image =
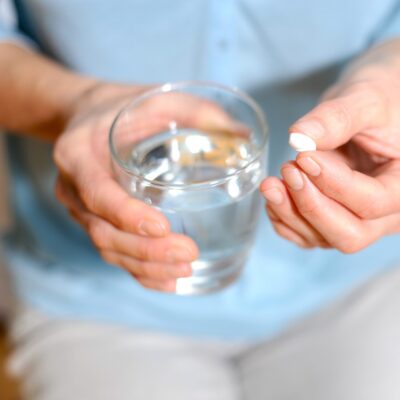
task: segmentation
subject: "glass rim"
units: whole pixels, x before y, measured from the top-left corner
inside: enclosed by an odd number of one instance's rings
[[[150,89],[144,92],[127,103],[115,116],[109,129],[109,146],[112,159],[121,169],[129,175],[133,176],[153,187],[162,188],[169,188],[179,190],[192,190],[217,186],[229,180],[238,175],[247,168],[262,155],[268,141],[268,127],[266,119],[262,110],[255,100],[249,95],[237,87],[206,81],[190,81],[168,82]],[[178,91],[183,89],[196,88],[208,88],[217,89],[235,96],[241,101],[249,105],[252,111],[253,111],[260,126],[262,135],[262,140],[260,145],[255,153],[246,163],[225,176],[221,178],[194,183],[187,183],[181,184],[177,183],[159,182],[148,179],[141,174],[136,173],[126,166],[126,164],[121,160],[115,147],[113,138],[118,122],[123,114],[129,109],[134,107],[154,95]]]

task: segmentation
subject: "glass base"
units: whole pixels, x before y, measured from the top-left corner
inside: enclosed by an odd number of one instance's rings
[[[176,292],[177,295],[200,295],[210,293],[221,290],[235,281],[239,277],[245,263],[246,255],[237,255],[213,262],[198,260],[192,263],[193,273],[191,277],[177,279]]]

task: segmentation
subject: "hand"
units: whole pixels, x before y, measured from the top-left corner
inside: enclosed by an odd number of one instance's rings
[[[267,211],[277,233],[303,247],[335,248],[345,253],[357,252],[383,236],[400,232],[400,79],[390,68],[368,68],[348,75],[326,93],[321,103],[291,127],[289,132],[301,132],[313,138],[319,151],[299,153],[295,161],[285,163],[281,169],[283,180],[273,177],[268,178],[261,184],[261,190],[267,200]]]
[[[55,144],[54,157],[59,173],[56,188],[56,194],[59,200],[69,211],[72,217],[84,227],[105,261],[123,268],[131,274],[145,287],[165,291],[174,291],[177,278],[191,276],[191,262],[197,258],[199,253],[196,244],[188,237],[170,232],[168,220],[157,210],[129,196],[114,179],[111,168],[111,162],[108,147],[108,134],[112,120],[123,105],[146,88],[135,88],[123,86],[100,84],[91,91],[85,94],[79,102],[67,128]],[[224,113],[213,104],[185,95],[175,95],[171,94],[165,102],[145,102],[140,112],[140,117],[147,123],[152,116],[150,131],[142,131],[141,135],[152,134],[151,128],[157,130],[157,124],[166,122],[171,114],[179,121],[203,128],[212,127],[229,128],[230,121]]]

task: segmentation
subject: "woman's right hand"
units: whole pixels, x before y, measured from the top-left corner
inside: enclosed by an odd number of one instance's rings
[[[168,292],[175,291],[177,278],[190,276],[192,272],[190,263],[198,257],[199,252],[193,240],[189,237],[171,232],[168,221],[162,213],[129,195],[115,180],[112,172],[108,141],[108,133],[113,119],[121,107],[148,88],[117,85],[98,84],[83,95],[76,105],[71,119],[65,130],[56,141],[54,151],[54,159],[59,171],[56,187],[57,198],[68,209],[71,216],[84,227],[94,244],[105,261],[123,268],[135,277],[137,281],[145,287]],[[203,128],[220,129],[241,130],[227,116],[224,112],[214,104],[186,95],[171,95],[165,103],[156,102],[146,105],[141,112],[141,118],[147,123],[156,114],[155,120],[169,118],[169,113],[179,113],[178,117],[186,123]]]
[[[112,173],[110,155],[108,149],[108,133],[112,120],[122,105],[145,89],[113,85],[100,84],[95,86],[90,93],[86,93],[77,104],[74,114],[65,130],[56,141],[54,152],[54,158],[59,171],[56,187],[56,195],[59,200],[68,210],[71,216],[84,227],[104,260],[108,263],[122,267],[132,275],[145,287],[168,292],[174,292],[177,278],[191,276],[190,262],[198,258],[198,250],[195,244],[190,238],[170,232],[168,220],[160,212],[128,195],[115,180]]]

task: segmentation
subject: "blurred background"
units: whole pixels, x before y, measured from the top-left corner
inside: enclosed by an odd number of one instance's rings
[[[8,346],[6,340],[5,322],[9,307],[9,295],[8,297],[9,287],[7,284],[3,254],[0,241],[0,400],[17,400],[18,398],[15,384],[8,378],[5,372],[5,363]],[[6,155],[4,147],[4,136],[0,131],[0,235],[10,226],[11,220],[10,207],[8,193],[8,173],[6,159]],[[4,1],[0,0],[0,11],[4,20],[8,19],[10,23],[15,23],[15,16],[12,11],[11,4],[8,0]]]
[[[9,310],[9,298],[8,294],[9,288],[7,284],[4,261],[0,243],[0,400],[17,400],[16,387],[14,383],[8,378],[5,372],[5,363],[8,346],[6,340],[5,322],[8,310]],[[5,150],[4,149],[4,137],[0,132],[0,235],[11,225],[11,216],[9,210],[8,185],[8,175]]]

